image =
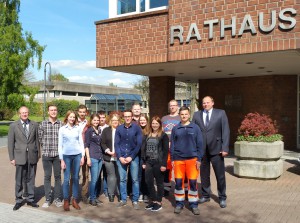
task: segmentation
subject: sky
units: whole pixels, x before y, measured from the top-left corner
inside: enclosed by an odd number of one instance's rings
[[[39,41],[40,45],[46,46],[43,56],[43,60],[41,69],[37,71],[37,65],[28,69],[35,74],[36,81],[44,79],[44,66],[47,61],[51,64],[51,70],[61,73],[72,82],[76,82],[93,84],[106,85],[112,83],[120,87],[132,87],[133,83],[137,81],[140,76],[112,71],[96,68],[96,27],[94,22],[108,18],[108,4],[109,0],[21,0],[19,20],[22,23],[23,31],[27,31],[32,33],[34,39]],[[49,69],[48,64],[46,68],[48,75]]]

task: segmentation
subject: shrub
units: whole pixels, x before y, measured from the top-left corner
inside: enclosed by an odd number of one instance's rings
[[[75,100],[71,100],[57,99],[59,100],[55,100],[47,104],[52,104],[57,106],[58,112],[58,116],[60,117],[64,117],[68,110],[71,110],[76,111],[78,106],[79,106],[79,102]]]
[[[276,125],[276,121],[274,121],[268,116],[263,114],[255,113],[250,113],[245,116],[245,117],[241,124],[240,128],[238,130],[238,134],[237,141],[263,142],[272,142],[282,140],[282,135],[278,134],[278,130]]]
[[[0,120],[11,120],[14,115],[14,114],[13,110],[12,110],[8,108],[3,108],[1,109],[0,110]]]

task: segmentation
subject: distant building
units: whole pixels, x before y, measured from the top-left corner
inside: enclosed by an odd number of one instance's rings
[[[139,92],[138,90],[131,88],[127,88],[107,86],[91,84],[86,84],[71,82],[53,81],[54,87],[52,90],[46,90],[46,100],[49,101],[56,99],[75,100],[82,104],[85,104],[91,112],[102,110],[108,113],[111,111],[118,110],[130,109],[132,104],[135,102],[139,102],[141,104],[143,113],[148,113],[147,103],[143,100],[143,96]],[[44,82],[42,81],[29,83],[28,85],[36,86],[40,87],[39,93],[35,97],[35,101],[39,102],[43,102],[44,98]]]

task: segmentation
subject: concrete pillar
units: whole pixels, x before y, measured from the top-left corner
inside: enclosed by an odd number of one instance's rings
[[[149,111],[150,117],[154,117],[152,116],[157,115],[160,117],[164,116],[164,115],[168,114],[168,102],[173,99],[175,98],[175,77],[163,76],[161,77],[149,77]]]

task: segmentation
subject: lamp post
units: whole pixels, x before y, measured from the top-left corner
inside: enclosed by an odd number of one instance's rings
[[[43,116],[43,120],[45,120],[46,112],[46,88],[47,90],[51,90],[55,87],[54,86],[51,81],[51,64],[48,62],[46,62],[44,66],[44,101]],[[49,66],[48,81],[46,79],[46,68],[47,64]]]

